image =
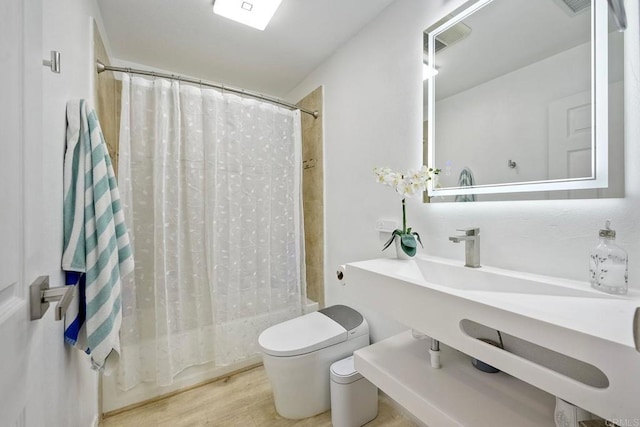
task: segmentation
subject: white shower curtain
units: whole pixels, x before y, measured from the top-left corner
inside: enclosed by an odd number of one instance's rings
[[[161,386],[170,384],[175,375],[187,367],[208,362],[226,365],[245,359],[258,353],[257,338],[260,331],[271,325],[300,314],[305,295],[303,239],[301,216],[301,154],[300,113],[262,102],[211,89],[204,89],[172,81],[123,76],[119,177],[126,220],[129,226],[136,265],[135,273],[123,286],[122,354],[118,374],[118,386],[126,390],[142,382],[153,382]]]

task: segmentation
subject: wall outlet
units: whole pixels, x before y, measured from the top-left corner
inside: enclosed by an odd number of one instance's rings
[[[395,220],[383,219],[379,219],[378,221],[377,219],[375,226],[375,230],[381,232],[386,232],[390,233],[392,232],[399,227],[398,222]]]

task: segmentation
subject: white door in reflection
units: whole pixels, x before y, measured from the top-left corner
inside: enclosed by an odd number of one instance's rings
[[[549,106],[548,170],[548,179],[565,179],[590,177],[592,172],[592,149],[591,114],[591,91],[585,91],[551,102]],[[551,194],[551,198],[564,198],[568,195]],[[593,197],[597,197],[597,190],[589,190]]]

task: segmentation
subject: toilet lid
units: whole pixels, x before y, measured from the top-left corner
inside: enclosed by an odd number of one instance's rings
[[[313,312],[270,327],[261,333],[258,339],[259,345],[264,353],[275,356],[295,356],[315,351],[345,341],[348,335],[347,330],[338,323],[325,315],[318,312]]]

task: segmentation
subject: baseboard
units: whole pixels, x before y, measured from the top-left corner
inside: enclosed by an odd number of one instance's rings
[[[114,410],[108,411],[102,414],[102,418],[106,418],[144,406],[158,401],[163,400],[182,393],[211,383],[225,380],[233,376],[240,374],[263,365],[261,361],[260,362],[248,364],[248,365],[238,369],[231,370],[223,374],[190,384],[183,386],[172,391],[151,397]]]

